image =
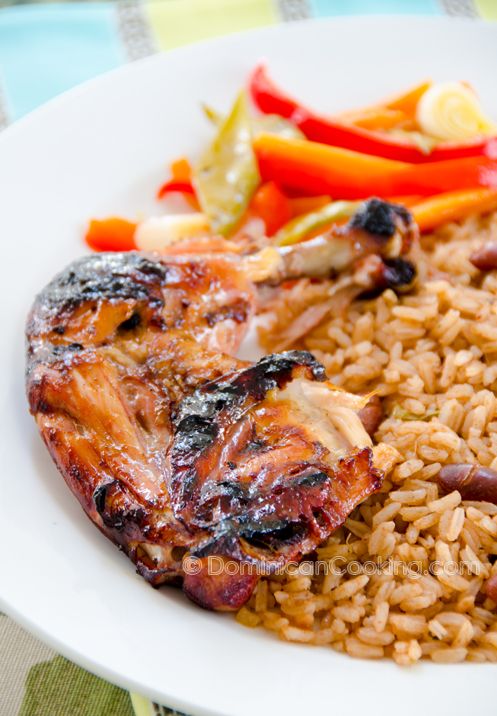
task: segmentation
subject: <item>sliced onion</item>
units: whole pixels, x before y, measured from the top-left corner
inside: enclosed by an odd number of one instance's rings
[[[210,228],[206,215],[202,213],[191,213],[187,214],[167,215],[149,218],[138,225],[135,234],[135,242],[138,249],[145,251],[162,251],[173,244],[190,238],[208,235]]]
[[[427,134],[442,140],[462,140],[484,135],[490,135],[497,134],[497,125],[485,116],[477,97],[470,88],[460,82],[447,82],[433,84],[423,95],[419,101],[417,108],[417,121],[422,131]]]

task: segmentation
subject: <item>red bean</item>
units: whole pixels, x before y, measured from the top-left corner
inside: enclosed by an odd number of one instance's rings
[[[494,574],[484,583],[482,591],[493,601],[497,603],[497,574]]]
[[[438,474],[437,479],[438,483],[444,492],[459,491],[463,500],[487,501],[497,505],[497,471],[490,468],[481,466],[476,464],[451,464],[443,466]]]
[[[489,271],[497,268],[497,242],[487,242],[472,253],[469,260],[475,267],[482,271]]]
[[[365,407],[360,410],[358,414],[362,422],[367,433],[372,437],[373,437],[383,419],[383,410],[381,401],[378,395],[373,395],[365,406]]]

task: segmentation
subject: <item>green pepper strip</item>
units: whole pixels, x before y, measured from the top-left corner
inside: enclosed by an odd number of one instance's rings
[[[288,246],[302,241],[309,233],[317,231],[334,221],[348,218],[352,216],[356,211],[361,202],[341,201],[336,201],[328,204],[317,211],[313,212],[294,218],[279,230],[274,237],[276,244],[280,246]]]
[[[201,157],[198,163],[194,168],[192,180],[202,210],[208,217],[213,230],[223,235],[228,235],[236,226],[243,216],[260,181],[257,161],[252,146],[252,131],[246,95],[243,91],[237,98],[228,117],[221,123],[213,141]]]
[[[251,121],[253,136],[261,134],[275,134],[286,138],[305,139],[304,134],[288,120],[275,114],[268,114],[266,115],[251,116]],[[215,109],[206,104],[202,104],[202,109],[207,119],[214,125],[219,127],[224,120],[224,116]]]

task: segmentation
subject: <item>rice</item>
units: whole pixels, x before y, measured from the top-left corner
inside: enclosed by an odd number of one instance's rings
[[[479,273],[467,258],[483,241],[497,240],[497,214],[448,225],[436,234],[424,238],[416,261],[419,277],[415,291],[401,297],[388,290],[374,300],[353,302],[340,316],[328,310],[332,282],[297,281],[280,290],[269,306],[261,337],[268,351],[283,346],[311,350],[325,366],[331,381],[354,393],[375,391],[381,396],[386,415],[374,438],[394,446],[405,458],[385,478],[382,489],[357,508],[349,518],[316,552],[316,560],[330,569],[298,569],[261,579],[251,600],[237,613],[237,621],[249,627],[261,626],[288,641],[327,646],[359,658],[390,658],[400,665],[410,665],[423,658],[438,663],[497,661],[497,604],[482,591],[486,580],[497,574],[497,507],[483,502],[464,502],[458,492],[441,495],[435,479],[443,464],[473,461],[497,470],[497,272]],[[301,316],[312,316],[307,327]],[[338,559],[341,570],[332,569]]]

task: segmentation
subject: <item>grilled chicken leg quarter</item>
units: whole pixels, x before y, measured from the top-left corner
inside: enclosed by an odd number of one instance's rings
[[[30,409],[54,461],[91,520],[133,560],[139,573],[155,586],[168,582],[181,582],[187,595],[202,606],[222,610],[238,608],[250,597],[261,571],[271,572],[311,551],[346,519],[353,508],[381,485],[382,472],[375,466],[372,443],[357,414],[367,400],[341,391],[327,383],[323,367],[308,352],[294,351],[267,356],[255,364],[233,358],[253,316],[256,290],[240,258],[220,255],[151,256],[133,253],[89,255],[75,262],[53,280],[36,299],[27,324],[28,353],[27,390]],[[240,569],[209,571],[209,558],[214,555],[218,563],[231,559]],[[195,570],[185,568],[196,557]]]

